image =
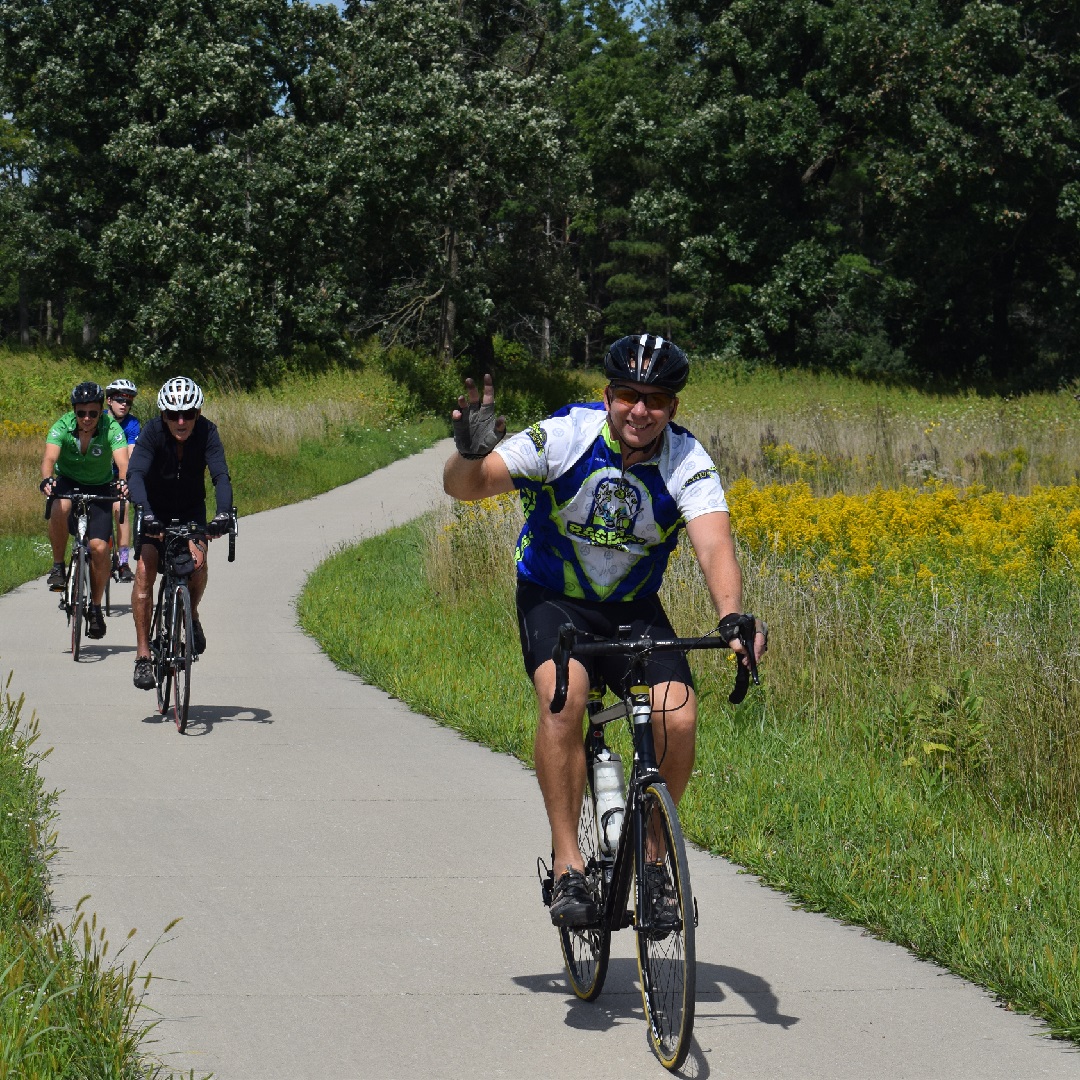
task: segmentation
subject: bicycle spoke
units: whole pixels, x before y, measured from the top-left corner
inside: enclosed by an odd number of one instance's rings
[[[561,927],[559,931],[565,966],[574,993],[579,999],[593,1001],[601,992],[607,971],[611,932],[609,927],[578,929]],[[579,821],[578,842],[585,861],[585,877],[602,911],[604,894],[603,866],[597,835],[594,802],[590,792],[586,792]]]

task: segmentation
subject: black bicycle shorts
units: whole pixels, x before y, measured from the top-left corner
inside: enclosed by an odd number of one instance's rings
[[[569,622],[579,630],[601,637],[616,637],[620,626],[630,626],[632,637],[646,633],[655,637],[675,637],[674,630],[657,596],[622,602],[596,602],[568,597],[537,585],[519,580],[516,595],[520,638],[524,664],[530,679],[541,665],[551,658],[560,627]],[[589,673],[591,685],[602,683],[617,693],[624,692],[629,670],[629,660],[621,657],[586,657],[578,660]],[[677,681],[693,688],[694,683],[685,653],[667,653],[650,658],[645,671],[646,683],[651,686],[668,681]]]
[[[111,505],[95,502],[88,506],[87,538],[108,541],[112,536],[112,524]],[[80,484],[66,477],[58,476],[53,489],[53,498],[70,498],[70,494],[73,489],[79,489],[89,494],[115,497],[115,490],[111,483],[103,485],[92,485]],[[68,518],[68,530],[70,535],[76,535],[76,517],[73,509]]]

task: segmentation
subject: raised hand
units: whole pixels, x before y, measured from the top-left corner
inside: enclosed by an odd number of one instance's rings
[[[465,459],[479,459],[487,456],[505,435],[506,429],[505,417],[495,417],[493,380],[489,373],[484,377],[482,397],[473,379],[465,379],[465,394],[459,396],[456,409],[452,410],[453,432],[456,447],[459,454]]]

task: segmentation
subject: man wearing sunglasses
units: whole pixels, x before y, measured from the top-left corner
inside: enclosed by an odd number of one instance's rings
[[[50,505],[49,536],[53,554],[53,566],[47,578],[50,589],[61,592],[64,588],[67,539],[74,526],[71,516],[72,501],[64,496],[76,487],[95,495],[114,496],[113,474],[114,465],[122,488],[127,468],[127,445],[123,432],[104,408],[105,392],[99,384],[87,381],[74,386],[71,397],[72,410],[57,420],[48,433],[41,468],[40,490],[47,496],[57,498],[58,502]],[[94,502],[89,508],[87,532],[91,556],[91,602],[87,622],[87,636],[96,640],[105,636],[106,626],[100,605],[109,569],[108,542],[111,538],[110,514],[106,504]]]
[[[155,686],[149,647],[152,597],[162,551],[161,529],[174,519],[184,523],[195,521],[205,527],[205,534],[194,538],[189,546],[196,567],[189,580],[194,620],[193,636],[196,655],[205,651],[206,640],[197,611],[207,583],[206,540],[229,530],[233,495],[224,449],[216,426],[201,415],[204,396],[200,387],[189,378],[179,377],[168,380],[160,389],[157,400],[160,415],[146,422],[132,452],[127,475],[131,502],[143,508],[141,546],[132,593],[132,606],[137,638],[134,685],[147,691]],[[206,515],[205,475],[208,471],[215,487],[216,516],[208,523]]]
[[[581,730],[592,672],[575,659],[571,664],[568,701],[560,713],[550,711],[555,675],[552,654],[560,625],[569,622],[592,634],[615,637],[620,626],[630,626],[632,635],[675,636],[657,595],[669,558],[683,528],[691,540],[724,633],[735,651],[742,652],[734,622],[742,611],[742,579],[733,544],[724,490],[710,456],[689,432],[673,423],[690,368],[685,354],[672,343],[649,333],[620,338],[610,346],[603,363],[609,380],[601,402],[569,406],[504,441],[505,421],[495,416],[492,380],[486,375],[482,393],[470,379],[452,414],[456,450],[444,468],[444,489],[455,498],[472,501],[519,489],[527,516],[517,547],[519,628],[525,666],[536,690],[539,714],[535,743],[536,772],[551,827],[555,880],[550,916],[556,926],[589,926],[598,914],[586,885],[576,831],[586,779]],[[671,794],[678,801],[688,783],[694,764],[697,708],[692,676],[684,656],[656,659],[646,674],[652,690],[655,749]],[[758,658],[766,648],[765,625],[759,622],[754,647]],[[655,884],[661,908],[671,884],[658,876]],[[600,666],[595,674],[618,681],[625,673]]]

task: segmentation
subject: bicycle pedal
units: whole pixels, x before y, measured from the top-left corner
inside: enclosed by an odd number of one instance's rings
[[[694,909],[694,918],[693,923],[695,928],[699,925],[699,915],[697,898],[696,895],[693,899]]]

